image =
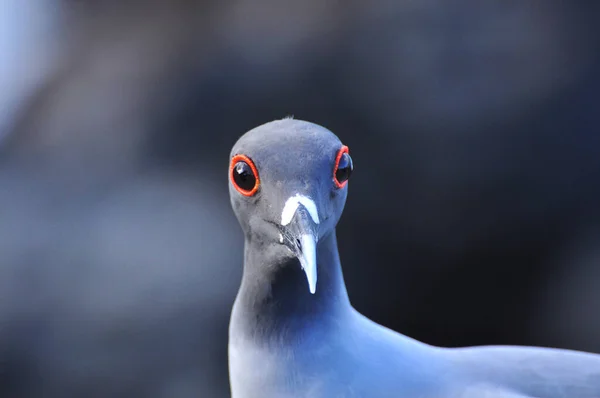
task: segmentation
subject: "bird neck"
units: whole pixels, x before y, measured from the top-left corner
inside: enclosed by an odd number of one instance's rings
[[[270,255],[264,247],[258,247],[250,240],[246,239],[244,273],[241,285],[232,314],[232,322],[245,333],[257,337],[261,335],[266,338],[283,330],[287,333],[291,330],[301,333],[305,327],[314,328],[316,324],[326,327],[328,320],[334,320],[340,313],[348,310],[350,305],[341,269],[335,232],[332,232],[329,236],[322,238],[317,246],[317,288],[314,294],[310,293],[305,274],[297,259],[289,257],[282,258]]]

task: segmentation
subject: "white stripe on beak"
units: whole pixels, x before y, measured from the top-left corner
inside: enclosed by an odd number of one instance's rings
[[[287,199],[282,212],[281,225],[288,225],[291,221],[299,205],[302,204],[306,209],[310,215],[312,219],[315,224],[319,224],[319,220],[318,213],[316,205],[313,200],[305,196],[297,194]]]

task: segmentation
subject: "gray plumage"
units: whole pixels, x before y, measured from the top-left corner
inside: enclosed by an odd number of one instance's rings
[[[424,344],[372,322],[352,308],[344,285],[334,229],[344,208],[348,188],[336,186],[334,169],[342,144],[335,135],[323,127],[299,120],[283,119],[257,127],[240,138],[231,152],[232,159],[237,155],[245,155],[255,164],[259,187],[252,195],[236,189],[234,174],[250,170],[242,163],[231,162],[229,183],[231,202],[245,236],[244,275],[232,312],[229,335],[229,370],[233,398],[341,397],[462,398],[600,398],[600,355],[565,350],[527,347],[480,347],[447,349]]]

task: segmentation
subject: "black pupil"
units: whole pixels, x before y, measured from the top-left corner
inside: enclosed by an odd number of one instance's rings
[[[353,170],[353,165],[351,157],[348,153],[343,153],[340,159],[336,173],[336,179],[340,184],[348,180]]]
[[[254,187],[256,183],[256,177],[253,172],[252,168],[244,161],[241,161],[236,163],[234,167],[233,178],[236,185],[243,190],[247,191],[251,191]]]

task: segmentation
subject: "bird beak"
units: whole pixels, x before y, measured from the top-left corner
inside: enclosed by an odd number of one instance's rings
[[[317,241],[313,235],[307,234],[303,234],[300,239],[300,243],[301,247],[300,251],[297,255],[303,270],[304,270],[307,280],[310,293],[314,295],[316,291],[317,277],[316,245]]]
[[[296,255],[306,276],[310,293],[315,295],[317,282],[317,268],[316,247],[318,239],[318,225],[319,221],[317,212],[313,202],[307,203],[302,203],[299,200],[286,216],[285,208],[282,219],[283,230],[282,237],[283,242]]]

